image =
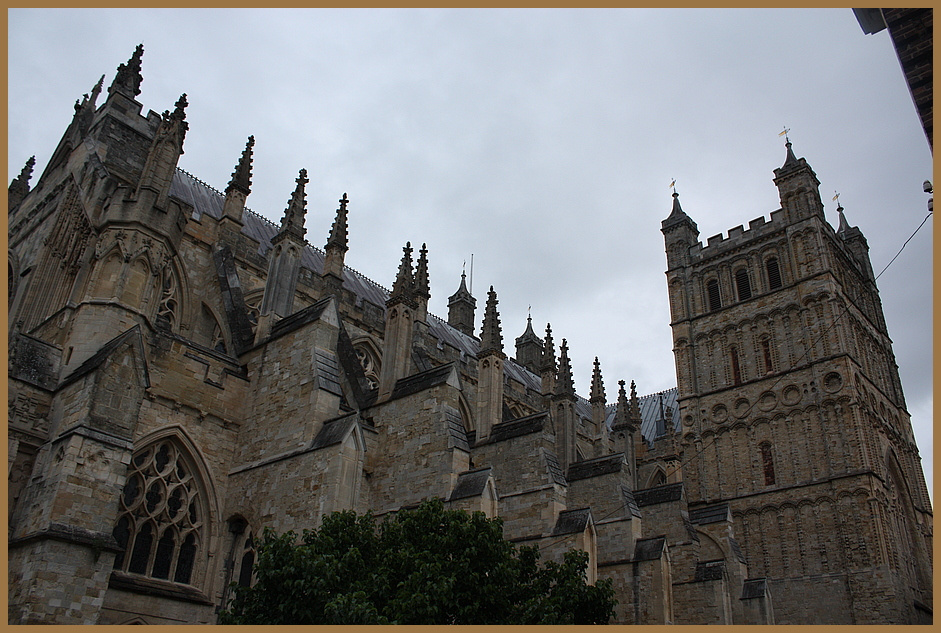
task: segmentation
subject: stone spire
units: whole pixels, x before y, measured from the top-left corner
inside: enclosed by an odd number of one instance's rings
[[[563,339],[560,349],[559,363],[556,384],[556,390],[559,395],[574,395],[575,391],[568,351],[567,340]]]
[[[430,296],[430,287],[428,269],[427,248],[424,242],[419,252],[419,257],[416,265],[414,295],[417,308],[416,311],[416,320],[424,323],[427,319],[427,307]]]
[[[8,190],[8,213],[12,212],[17,205],[26,197],[30,190],[29,183],[35,164],[35,156],[31,156],[27,161],[20,173],[11,183]]]
[[[306,231],[304,226],[307,204],[305,186],[309,181],[306,169],[301,169],[298,176],[295,189],[290,199],[281,223],[281,227],[279,232],[275,239],[285,234],[288,234],[302,242]]]
[[[824,214],[823,205],[819,195],[819,187],[820,183],[812,169],[804,158],[796,158],[789,138],[786,142],[786,158],[782,167],[774,170],[774,182],[778,189],[781,206],[789,222],[795,222],[814,216],[824,221]]]
[[[683,210],[680,204],[679,195],[675,190],[672,195],[673,201],[671,213],[666,219],[662,221],[662,231],[681,224],[686,224],[698,235],[698,228],[696,224]]]
[[[858,227],[851,227],[846,220],[843,207],[838,200],[839,226],[837,230],[837,235],[843,242],[847,249],[851,254],[859,270],[865,278],[874,283],[875,277],[870,260],[868,242],[862,232]]]
[[[540,371],[542,382],[541,392],[544,396],[548,396],[554,393],[556,369],[555,349],[551,329],[551,324],[547,324],[540,367]]]
[[[448,320],[449,324],[465,334],[473,336],[474,332],[475,311],[476,307],[476,300],[467,289],[466,282],[466,273],[462,272],[460,286],[454,294],[449,297],[448,304],[449,309]]]
[[[489,291],[483,319],[479,357],[489,354],[494,353],[498,354],[502,359],[503,356],[503,345],[499,314],[497,310],[497,296],[492,285]]]
[[[225,192],[227,194],[234,190],[241,192],[247,197],[251,193],[252,163],[252,153],[255,140],[253,135],[249,137],[240,159],[232,175]]]
[[[696,223],[682,210],[679,200],[679,195],[674,188],[673,197],[673,204],[671,214],[661,224],[661,231],[664,235],[668,266],[669,270],[688,264],[688,256],[690,247],[697,243],[699,238],[699,232]]]
[[[131,57],[126,64],[122,64],[118,67],[116,76],[109,88],[109,95],[117,92],[122,94],[131,99],[133,99],[141,93],[140,84],[142,83],[141,66],[141,60],[143,52],[143,44],[137,46]]]
[[[631,423],[630,406],[625,389],[625,380],[618,381],[619,387],[618,397],[614,423],[613,425],[614,429],[618,429],[622,427],[629,427]],[[633,381],[632,383],[632,391],[633,389]]]
[[[528,315],[526,328],[523,334],[515,340],[516,352],[516,361],[537,375],[540,371],[543,349],[543,342],[536,336],[532,326],[532,320],[531,315]]]
[[[335,295],[340,295],[343,282],[342,274],[344,265],[345,254],[348,250],[348,237],[347,214],[348,197],[345,192],[339,202],[339,206],[325,248],[325,259],[323,276],[328,292]]]

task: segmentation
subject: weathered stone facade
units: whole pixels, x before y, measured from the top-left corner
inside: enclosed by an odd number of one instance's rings
[[[809,213],[816,189],[787,184],[810,169],[787,162],[779,175],[783,208],[765,222],[702,248],[692,221],[678,207],[665,223],[679,388],[640,399],[622,380],[616,404],[608,405],[597,361],[589,401],[574,392],[565,339],[557,357],[550,327],[541,340],[528,323],[513,359],[504,352],[496,292],[489,292],[479,340],[473,333],[475,304],[462,279],[447,322],[428,314],[428,249],[406,247],[391,292],[344,266],[350,200],[343,194],[324,250],[304,242],[307,174],[301,170],[280,227],[247,210],[254,138],[250,137],[224,194],[176,168],[186,133],[185,94],[172,112],[140,114],[141,47],[119,70],[101,106],[102,80],[83,101],[38,182],[29,188],[32,160],[9,188],[9,539],[10,623],[214,623],[235,582],[250,584],[254,534],[316,526],[323,514],[344,508],[384,515],[430,497],[503,519],[506,537],[540,547],[544,558],[558,559],[573,546],[589,552],[589,580],[611,578],[619,600],[615,621],[634,624],[916,621],[930,610],[931,512],[862,236]],[[754,291],[749,301],[729,292],[743,262]],[[704,309],[713,277],[724,308]],[[765,277],[770,256],[778,258],[777,286]],[[729,368],[729,344],[740,354]]]

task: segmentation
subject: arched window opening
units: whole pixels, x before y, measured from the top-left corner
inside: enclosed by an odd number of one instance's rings
[[[782,285],[782,281],[779,268],[778,260],[775,258],[769,258],[766,263],[766,269],[769,287],[770,290],[779,289]]]
[[[666,475],[663,471],[658,469],[655,474],[652,480],[651,487],[656,487],[666,485],[667,481]]]
[[[770,443],[765,442],[759,445],[761,456],[765,485],[773,485],[775,482],[775,478],[773,458]]]
[[[742,380],[738,355],[737,348],[733,346],[730,349],[730,356],[733,384],[737,385],[741,384]]]
[[[255,560],[255,550],[252,533],[250,531],[244,543],[240,564],[239,576],[237,582],[239,586],[248,587],[252,584],[254,560]]]
[[[205,508],[195,477],[195,469],[188,463],[182,450],[172,440],[163,440],[138,452],[131,461],[128,478],[120,499],[121,514],[112,534],[123,551],[116,556],[114,569],[190,585],[203,539]]]
[[[722,307],[718,281],[714,279],[708,281],[706,285],[709,307],[710,312],[720,309]]]
[[[374,389],[378,388],[380,373],[380,365],[379,358],[372,347],[365,343],[358,343],[354,345],[354,350],[364,372],[369,388]]]
[[[750,285],[750,281],[747,269],[741,268],[736,271],[735,275],[736,287],[739,300],[743,301],[751,298],[752,294]]]
[[[762,355],[763,354],[764,369],[766,374],[772,373],[774,371],[773,366],[771,348],[770,338],[765,338],[761,340]]]

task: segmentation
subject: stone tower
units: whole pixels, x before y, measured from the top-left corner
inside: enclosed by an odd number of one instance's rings
[[[836,232],[825,219],[815,174],[804,158],[796,159],[788,139],[785,164],[774,172],[782,206],[766,222],[763,217],[700,244],[695,222],[681,209],[676,192],[671,215],[663,222],[684,454],[684,478],[691,508],[729,504],[751,574],[769,578],[777,623],[913,623],[931,619],[931,561],[932,511],[864,236],[857,228],[849,228],[841,206]],[[821,577],[828,579],[828,590],[818,590]]]

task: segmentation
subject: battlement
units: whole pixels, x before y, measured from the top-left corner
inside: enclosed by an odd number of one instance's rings
[[[690,248],[690,258],[694,261],[701,261],[727,253],[755,239],[764,237],[783,228],[782,210],[778,209],[770,214],[770,220],[766,220],[764,216],[760,216],[750,221],[748,230],[741,225],[729,229],[727,238],[722,233],[709,237],[705,246],[700,242]]]

